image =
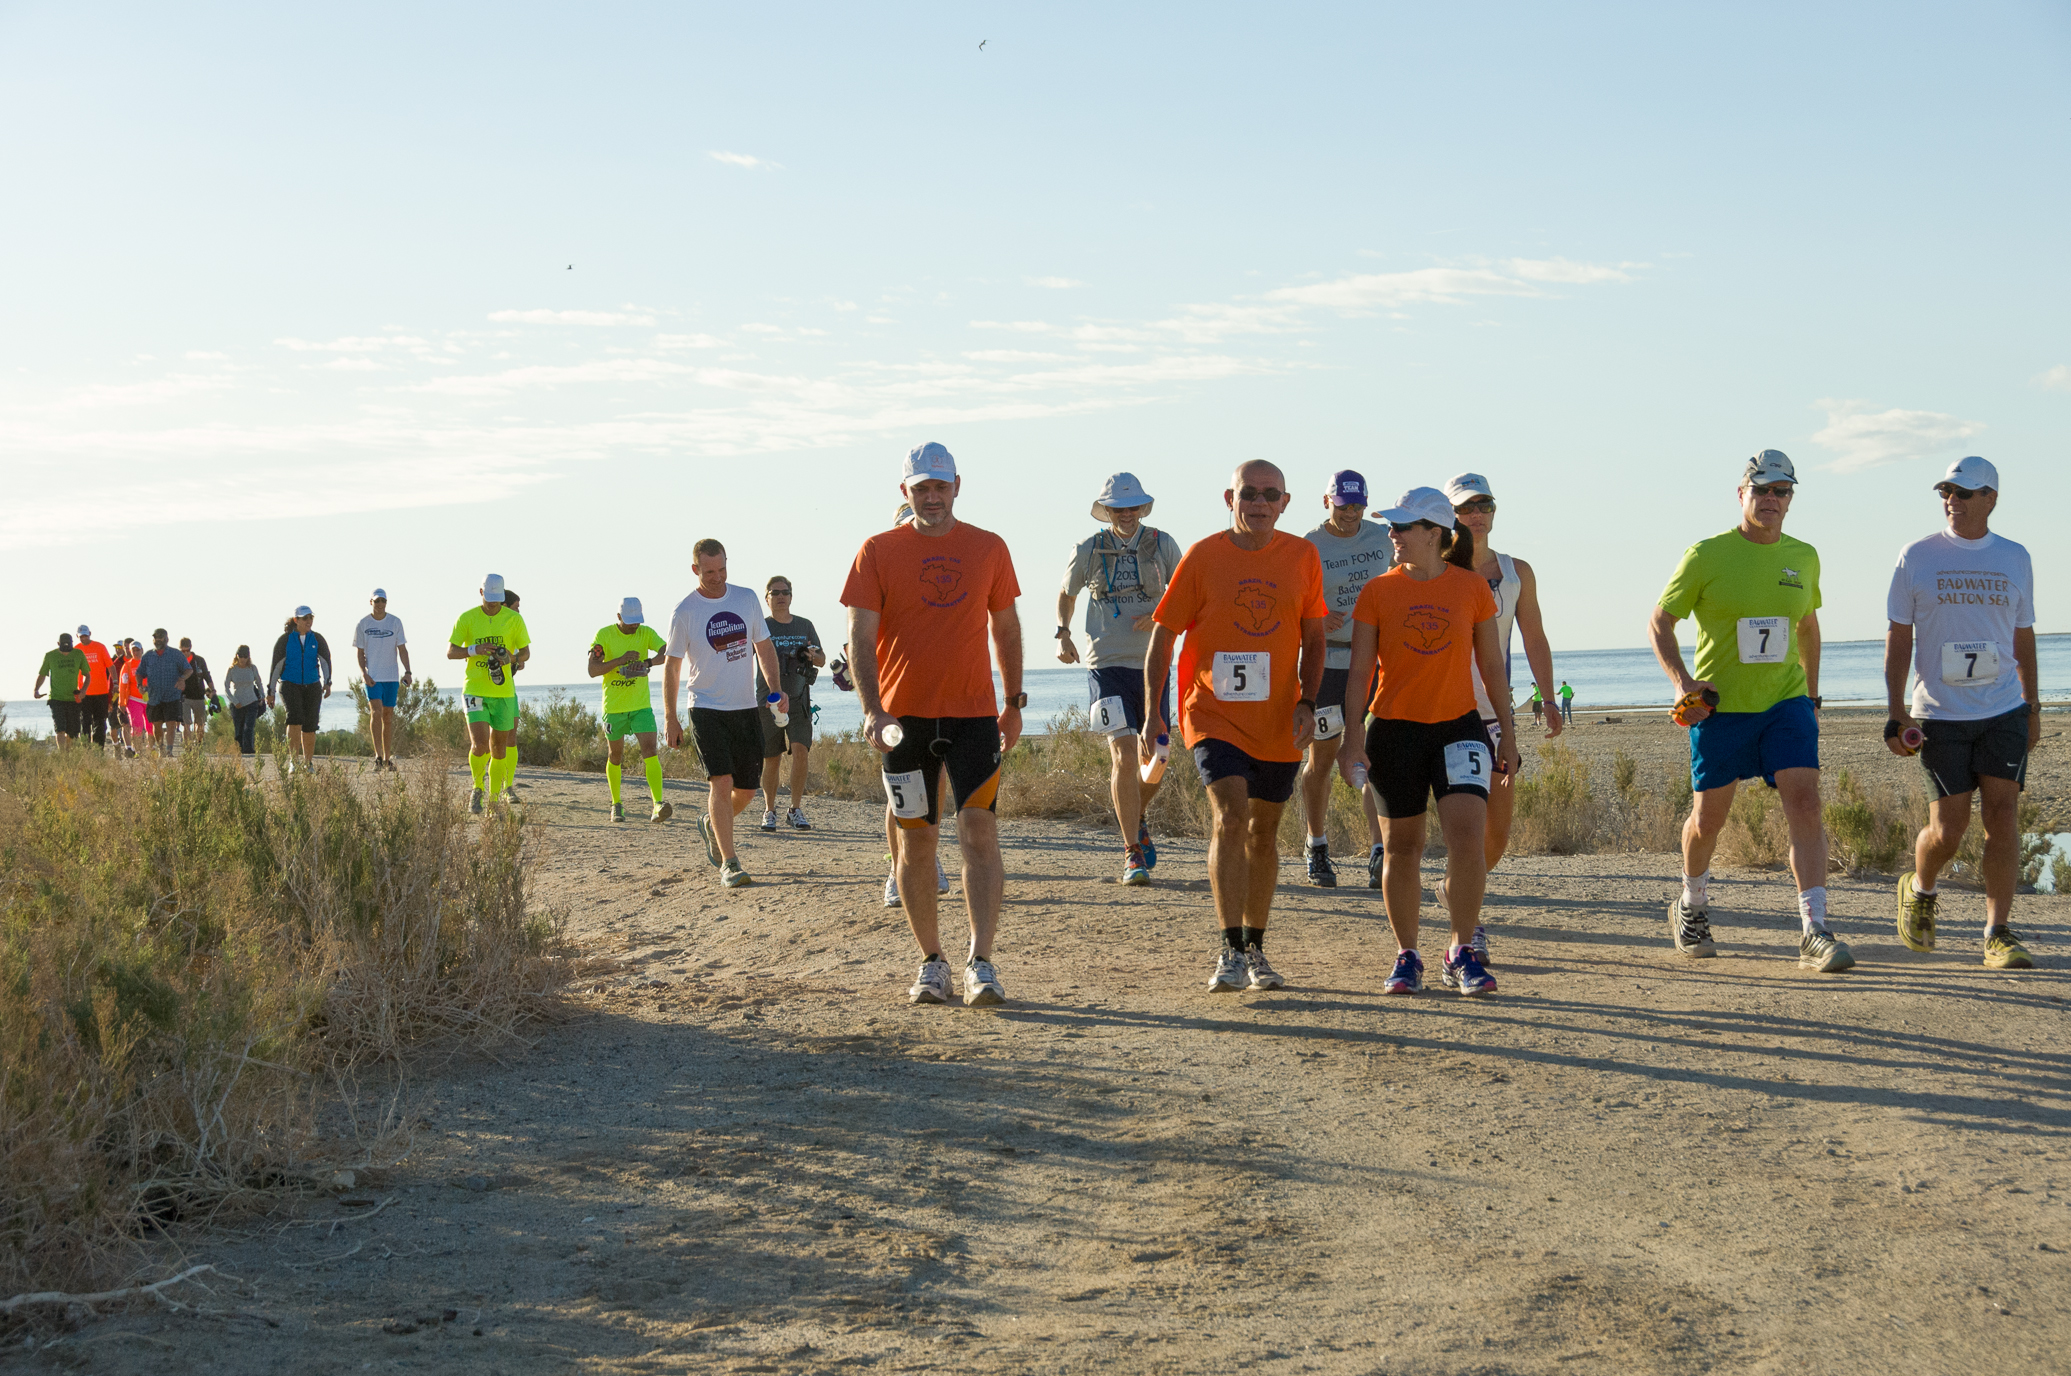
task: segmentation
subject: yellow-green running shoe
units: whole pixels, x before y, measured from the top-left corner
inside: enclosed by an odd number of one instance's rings
[[[1897,934],[1908,948],[1917,952],[1933,952],[1936,942],[1935,922],[1938,893],[1918,894],[1914,888],[1915,872],[1907,872],[1900,877],[1897,884],[1898,911]]]
[[[1986,936],[1983,963],[1986,967],[2000,969],[2028,969],[2034,966],[2034,960],[2008,925],[1990,929]]]

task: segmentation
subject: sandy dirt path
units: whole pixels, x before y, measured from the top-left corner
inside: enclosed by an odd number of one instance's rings
[[[1791,891],[1781,874],[1726,873],[1714,891],[1719,960],[1683,963],[1665,948],[1670,855],[1511,859],[1491,885],[1498,998],[1378,996],[1392,949],[1375,891],[1282,885],[1269,946],[1290,987],[1272,995],[1208,996],[1212,925],[1200,843],[1166,842],[1153,889],[1121,889],[1108,836],[1064,823],[1009,822],[1004,1009],[907,1008],[913,958],[900,916],[881,907],[880,812],[872,805],[814,800],[812,834],[749,835],[742,850],[756,886],[721,890],[690,824],[609,826],[599,778],[524,770],[527,814],[548,845],[539,896],[568,910],[573,939],[624,964],[579,991],[573,1017],[509,1063],[450,1067],[419,1086],[422,1120],[407,1158],[297,1218],[186,1238],[187,1255],[234,1276],[207,1299],[229,1317],[128,1313],[0,1366],[109,1372],[1220,1372],[1826,1372],[2071,1370],[2071,1053],[2065,1037],[2071,899],[2023,896],[2016,919],[2045,968],[1995,973],[1978,965],[1982,897],[1952,890],[1941,952],[1916,956],[1895,940],[1888,883],[1835,882],[1836,925],[1862,963],[1840,977],[1798,971]]]

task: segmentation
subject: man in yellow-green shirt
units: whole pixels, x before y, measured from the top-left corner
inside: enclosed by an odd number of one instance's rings
[[[449,638],[448,659],[467,661],[463,695],[470,737],[469,767],[472,783],[469,811],[478,815],[484,811],[485,796],[493,794],[508,806],[518,802],[512,787],[517,759],[514,745],[518,711],[513,671],[529,660],[529,636],[519,612],[504,605],[504,579],[499,573],[485,575],[480,605],[467,610],[458,619]]]
[[[599,629],[589,650],[588,674],[603,681],[603,708],[609,755],[606,771],[611,800],[610,817],[615,824],[625,821],[622,797],[624,737],[632,735],[640,747],[652,801],[651,822],[669,820],[674,808],[662,799],[662,767],[657,755],[657,726],[651,704],[649,671],[665,659],[666,643],[645,621],[640,599],[625,596],[616,623]]]

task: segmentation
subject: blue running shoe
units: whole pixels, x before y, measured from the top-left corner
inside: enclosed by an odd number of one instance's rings
[[[1457,988],[1463,996],[1482,996],[1497,993],[1497,983],[1480,959],[1472,946],[1451,947],[1442,965],[1442,981],[1446,987]]]
[[[1146,871],[1155,869],[1158,857],[1156,848],[1153,842],[1146,823],[1140,819],[1139,826],[1138,845],[1141,850]]]
[[[1399,951],[1392,973],[1383,984],[1382,993],[1388,995],[1406,995],[1420,992],[1423,986],[1423,962],[1415,950]]]

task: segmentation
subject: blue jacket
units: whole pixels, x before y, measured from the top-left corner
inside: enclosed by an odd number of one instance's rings
[[[331,655],[324,637],[320,633],[295,631],[283,634],[276,643],[272,654],[268,688],[269,695],[278,683],[315,684],[329,685],[331,681]]]

